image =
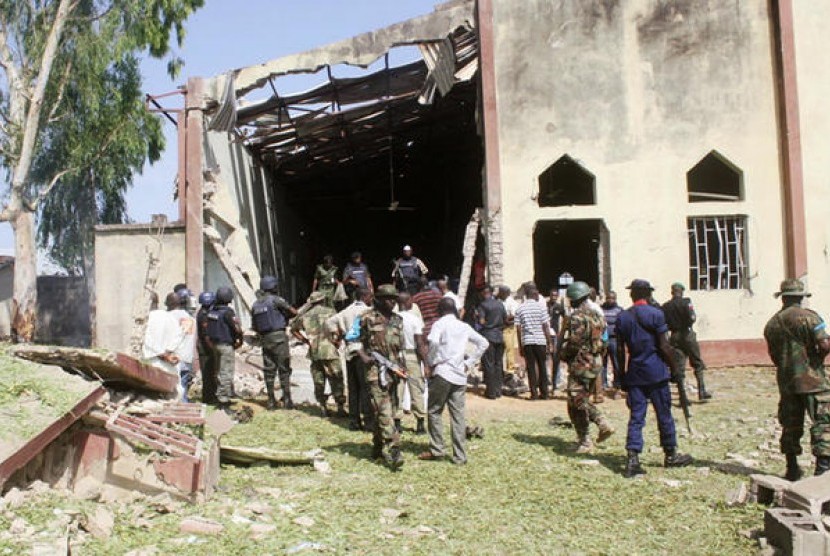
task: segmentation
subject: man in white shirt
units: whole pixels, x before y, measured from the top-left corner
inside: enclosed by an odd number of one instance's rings
[[[182,333],[182,340],[175,352],[179,359],[178,368],[180,380],[182,402],[189,403],[188,392],[192,379],[193,364],[196,345],[196,320],[187,310],[191,296],[190,291],[185,288],[177,292],[178,298],[178,305],[168,309],[176,321]]]
[[[444,297],[452,299],[456,306],[460,318],[464,318],[464,309],[461,305],[459,296],[450,289],[449,284],[449,280],[447,276],[443,276],[438,280],[436,285],[441,293]]]
[[[407,292],[401,292],[398,297],[398,314],[403,318],[404,346],[404,355],[408,380],[398,382],[397,399],[394,422],[399,434],[402,430],[401,424],[402,412],[401,407],[405,387],[409,389],[412,413],[416,419],[416,434],[425,434],[426,430],[424,425],[425,413],[424,395],[425,389],[425,382],[420,362],[427,357],[427,350],[423,334],[424,324],[422,319],[412,310],[413,306],[411,295]]]
[[[345,350],[347,377],[348,407],[350,423],[348,427],[352,430],[373,430],[372,417],[372,412],[369,406],[368,388],[365,378],[365,366],[359,355],[361,347],[359,327],[360,318],[371,308],[374,296],[370,289],[360,287],[355,292],[355,301],[326,322],[326,328],[335,346],[339,348],[341,342],[345,340]]]
[[[443,298],[438,305],[439,318],[434,324],[428,337],[429,347],[427,374],[429,380],[428,419],[430,441],[429,450],[419,455],[420,460],[437,460],[444,458],[443,424],[442,415],[445,405],[449,408],[453,449],[453,462],[462,466],[467,460],[465,449],[466,439],[465,401],[467,379],[467,371],[478,363],[488,346],[487,340],[458,318],[454,302],[448,298]],[[473,353],[467,358],[466,353],[468,343],[472,343],[475,348]]]
[[[153,365],[173,374],[178,374],[177,366],[179,362],[177,352],[184,338],[178,322],[168,310],[158,309],[159,302],[158,297],[154,292],[151,301],[151,310],[148,317],[143,346],[143,358]],[[172,292],[166,296],[165,304],[168,309],[179,307],[179,296]]]

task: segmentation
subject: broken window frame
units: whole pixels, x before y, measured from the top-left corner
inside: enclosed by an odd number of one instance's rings
[[[689,278],[691,290],[735,290],[748,289],[749,270],[748,266],[747,215],[713,215],[711,216],[688,216],[687,221],[687,230],[689,245]]]

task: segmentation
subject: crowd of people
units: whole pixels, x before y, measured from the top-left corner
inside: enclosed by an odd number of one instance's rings
[[[632,305],[625,310],[611,290],[599,304],[596,288],[577,280],[544,298],[534,282],[525,282],[514,295],[508,287],[483,285],[465,311],[445,276],[431,283],[426,265],[406,246],[390,278],[395,282],[377,286],[358,252],[340,275],[329,256],[315,270],[312,294],[298,310],[278,295],[278,279],[263,275],[251,313],[251,324],[261,343],[268,409],[292,409],[290,337],[308,346],[315,397],[323,417],[347,417],[351,429],[373,432],[374,455],[396,470],[404,463],[400,446],[406,398],[416,435],[429,434],[428,449],[418,456],[421,460],[440,460],[449,454],[457,465],[468,462],[465,443],[472,430],[466,424],[465,395],[480,363],[486,399],[527,393],[527,400],[551,399],[558,389],[564,392],[569,417],[577,436],[577,453],[587,453],[617,432],[598,406],[608,393],[614,400],[625,396],[630,413],[627,429],[625,477],[646,473],[640,464],[647,407],[654,407],[666,467],[687,466],[693,458],[677,451],[677,437],[671,409],[671,382],[677,383],[682,405],[687,403],[684,370],[688,359],[694,369],[699,402],[713,398],[705,385],[705,367],[693,327],[697,318],[682,283],[671,285],[671,298],[662,305],[655,301],[651,284],[638,278],[628,285]],[[819,316],[800,305],[809,294],[798,280],[782,282],[783,307],[764,330],[771,356],[778,369],[781,398],[782,451],[787,457],[787,478],[801,477],[797,462],[806,411],[814,422],[811,431],[817,474],[830,469],[830,410],[823,396],[830,388],[821,362],[830,349],[830,339]],[[195,318],[188,310],[191,292],[181,283],[165,299],[166,310],[158,309],[158,298],[148,318],[143,354],[148,361],[180,376],[182,400],[187,400],[193,365],[194,353],[198,353],[203,383],[202,401],[228,411],[233,393],[234,351],[243,343],[243,330],[233,310],[233,291],[227,287],[201,293]],[[452,454],[444,444],[442,414],[450,412]],[[281,401],[275,395],[275,378],[279,377]],[[598,429],[595,441],[589,432],[592,422]],[[335,410],[327,403],[333,396]]]

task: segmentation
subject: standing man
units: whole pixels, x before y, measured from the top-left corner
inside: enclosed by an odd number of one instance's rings
[[[396,411],[394,420],[397,431],[402,433],[401,418],[401,406],[404,395],[404,389],[408,387],[411,401],[411,411],[416,419],[416,434],[426,434],[424,420],[426,415],[424,402],[425,382],[421,365],[426,359],[427,351],[425,338],[423,334],[424,324],[421,318],[412,310],[413,306],[411,296],[406,292],[401,292],[398,296],[398,313],[402,319],[404,346],[404,358],[407,380],[398,382]]]
[[[503,331],[505,359],[504,367],[506,374],[518,374],[519,368],[519,355],[518,340],[515,323],[515,314],[519,304],[512,295],[509,287],[503,285],[498,287],[498,291],[497,296],[504,306],[505,310],[505,327]]]
[[[345,339],[345,348],[348,400],[348,409],[350,421],[349,426],[350,430],[369,430],[373,429],[368,397],[368,386],[365,380],[365,366],[358,354],[361,348],[360,337],[360,319],[371,307],[373,300],[373,294],[371,290],[359,287],[355,292],[355,298],[354,302],[328,320],[325,324],[337,349]]]
[[[412,302],[418,306],[419,312],[424,323],[424,336],[428,336],[432,326],[439,316],[437,307],[439,303],[444,297],[441,293],[430,287],[427,277],[424,275],[419,278],[420,291],[412,296]]]
[[[419,259],[413,256],[412,246],[406,245],[403,248],[403,255],[396,260],[394,269],[392,275],[392,279],[400,291],[406,291],[413,295],[419,290],[419,281],[421,277],[426,277],[428,270],[427,266]]]
[[[627,391],[627,403],[630,413],[626,446],[628,458],[624,474],[627,479],[646,473],[639,463],[639,455],[643,449],[643,429],[649,401],[656,412],[661,445],[664,451],[664,466],[669,467],[682,467],[691,463],[691,456],[678,453],[674,419],[671,412],[671,394],[669,386],[670,375],[667,365],[675,372],[677,363],[667,337],[668,328],[662,311],[649,303],[653,290],[648,280],[634,279],[628,287],[634,305],[619,314],[615,329],[618,340],[618,357],[623,389]],[[626,363],[626,349],[629,355]]]
[[[198,339],[197,347],[202,378],[202,402],[213,405],[217,403],[216,393],[217,389],[217,371],[218,355],[210,345],[207,336],[207,314],[212,310],[215,299],[214,292],[207,291],[200,294],[198,300],[200,307],[196,316]]]
[[[609,358],[613,369],[613,389],[614,387],[613,399],[620,399],[620,375],[618,367],[616,330],[616,322],[619,315],[623,310],[617,303],[617,295],[615,291],[610,291],[601,307],[603,311],[608,339],[606,352],[603,356],[603,367],[602,371],[603,383],[603,388],[608,388],[608,366]]]
[[[337,278],[337,268],[334,264],[332,255],[325,255],[322,264],[318,265],[315,270],[312,286],[312,292],[320,292],[324,294],[324,300],[327,306],[333,308],[334,306],[334,299],[338,284],[340,283]]]
[[[323,292],[317,291],[311,294],[307,301],[312,307],[305,313],[294,320],[291,327],[292,334],[302,342],[308,345],[308,356],[311,361],[311,373],[314,385],[315,397],[321,408],[321,415],[325,418],[331,416],[327,406],[327,397],[325,393],[326,380],[328,380],[332,394],[337,405],[337,416],[346,417],[345,406],[346,399],[344,389],[343,376],[339,352],[331,339],[326,326],[326,322],[335,315],[334,310],[326,304],[327,298]]]
[[[552,382],[554,392],[560,383],[560,373],[559,336],[562,319],[567,315],[567,311],[560,297],[558,288],[552,288],[547,303],[548,312],[550,317],[550,326],[554,335],[554,347],[552,351]]]
[[[177,367],[180,360],[177,353],[183,340],[183,334],[179,324],[170,311],[179,307],[179,295],[172,292],[166,296],[165,303],[167,310],[160,309],[158,296],[154,291],[151,295],[151,307],[148,316],[143,345],[143,356],[149,363],[170,373],[178,375]]]
[[[394,425],[393,416],[394,407],[393,398],[396,394],[397,375],[379,367],[372,353],[376,353],[405,369],[403,353],[403,322],[401,316],[394,312],[398,294],[397,288],[390,284],[385,284],[377,287],[375,306],[363,315],[360,322],[360,336],[361,348],[359,353],[366,369],[366,381],[368,385],[370,402],[374,415],[373,458],[382,458],[394,471],[404,463],[400,448],[400,436]],[[381,373],[386,373],[388,380],[382,380]]]
[[[459,318],[463,318],[464,314],[464,309],[462,306],[459,296],[450,289],[448,276],[444,275],[437,281],[436,285],[440,293],[445,297],[452,299],[458,310]]]
[[[519,348],[525,359],[531,400],[542,399],[549,399],[549,382],[546,365],[548,351],[553,351],[553,341],[549,323],[550,319],[545,305],[541,302],[538,289],[534,283],[529,282],[524,285],[525,299],[516,311],[515,318],[519,343]]]
[[[355,299],[355,293],[359,288],[363,288],[373,292],[374,288],[371,276],[367,266],[363,261],[361,252],[356,251],[351,254],[350,262],[345,265],[342,277],[342,280],[345,287],[345,291],[349,299]]]
[[[277,405],[274,389],[275,379],[278,373],[282,394],[283,408],[293,409],[290,380],[292,371],[290,364],[290,352],[286,328],[290,318],[297,316],[297,311],[281,297],[277,295],[278,279],[272,275],[264,275],[260,281],[260,289],[256,294],[257,298],[251,309],[252,327],[260,336],[263,356],[264,378],[268,400],[266,408],[270,410],[276,409]]]
[[[568,286],[566,293],[574,312],[563,321],[561,332],[561,358],[568,363],[567,409],[579,441],[576,453],[589,453],[593,447],[589,432],[589,426],[592,421],[600,428],[596,443],[602,443],[616,431],[590,400],[591,390],[602,370],[602,358],[604,350],[603,334],[605,327],[605,321],[589,304],[591,289],[585,282],[575,281]]]
[[[488,341],[476,332],[468,325],[458,319],[454,301],[446,298],[441,300],[438,310],[440,317],[428,336],[429,348],[427,376],[430,380],[428,407],[430,440],[429,450],[419,455],[420,460],[436,460],[444,458],[443,423],[442,415],[445,405],[449,408],[453,454],[453,463],[460,465],[466,464],[467,458],[465,447],[466,439],[465,397],[467,381],[467,371],[474,368],[488,347]],[[473,343],[474,352],[467,357],[467,343]]]
[[[206,319],[206,336],[209,348],[215,351],[217,355],[217,406],[230,414],[230,407],[235,369],[235,350],[243,344],[243,332],[239,321],[230,305],[233,300],[233,291],[227,285],[217,289],[215,296],[215,302]]]
[[[481,327],[481,334],[487,340],[489,345],[482,358],[482,363],[485,386],[485,396],[489,399],[497,399],[502,396],[503,376],[503,357],[505,348],[503,330],[505,325],[506,315],[504,304],[493,296],[493,292],[491,286],[486,286],[481,292],[483,299],[475,311],[478,323]]]
[[[671,287],[672,298],[662,306],[666,321],[670,331],[669,343],[674,349],[678,364],[678,378],[685,379],[686,357],[693,366],[698,388],[699,401],[705,401],[710,400],[712,396],[706,389],[704,379],[705,365],[700,355],[700,348],[695,334],[692,327],[697,318],[690,299],[683,296],[686,287],[681,282],[675,282]],[[685,385],[685,380],[681,383]]]
[[[810,431],[812,451],[816,457],[815,475],[821,475],[830,470],[830,383],[825,373],[824,360],[830,350],[830,338],[826,329],[826,324],[817,313],[801,306],[803,298],[811,295],[800,280],[788,279],[781,283],[780,290],[774,296],[782,298],[782,308],[768,322],[764,331],[770,357],[775,365],[779,392],[778,418],[782,428],[780,448],[787,461],[786,479],[794,482],[803,476],[796,458],[802,453],[801,440],[804,430],[804,413],[808,414],[812,423]]]
[[[178,305],[168,309],[180,327],[182,334],[182,340],[176,352],[179,359],[178,368],[181,390],[181,402],[189,403],[188,393],[192,380],[193,363],[196,351],[197,322],[187,309],[190,304],[191,292],[185,288],[177,292],[178,300]]]

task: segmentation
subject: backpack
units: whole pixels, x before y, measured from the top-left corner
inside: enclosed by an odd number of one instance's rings
[[[252,306],[251,310],[252,320],[252,326],[255,331],[260,334],[264,334],[278,330],[285,329],[286,325],[286,319],[282,312],[277,310],[274,303],[274,297],[269,295],[258,299]]]

